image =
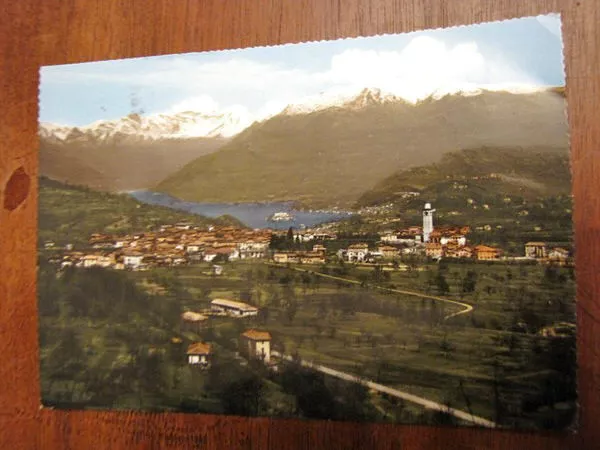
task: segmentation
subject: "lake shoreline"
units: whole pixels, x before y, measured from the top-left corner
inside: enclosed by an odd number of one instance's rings
[[[193,202],[180,199],[164,193],[141,190],[137,190],[126,193],[130,196],[143,203],[162,206],[190,213],[213,218],[224,216],[232,216],[250,228],[267,228],[280,230],[290,228],[310,228],[329,223],[341,221],[351,217],[355,213],[338,209],[320,209],[302,208],[301,202],[293,201],[259,202]],[[291,220],[273,221],[269,220],[273,215],[278,213],[290,214]]]

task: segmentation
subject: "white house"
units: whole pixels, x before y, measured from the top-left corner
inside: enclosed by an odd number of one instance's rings
[[[208,250],[204,253],[204,257],[203,258],[205,262],[211,262],[216,258],[217,254],[218,253],[213,250]]]
[[[186,247],[186,252],[189,253],[198,253],[201,249],[202,248],[199,244],[193,243],[195,244],[191,244]]]
[[[115,262],[114,258],[108,256],[96,255],[86,255],[81,259],[81,264],[84,268],[97,267],[102,267],[106,268],[112,266]]]
[[[267,364],[270,362],[270,356],[271,352],[270,350],[271,336],[269,332],[250,329],[240,335],[240,354],[249,359],[258,359]]]
[[[453,243],[461,247],[466,245],[467,241],[465,236],[463,235],[451,235],[449,236],[443,236],[440,238],[440,242],[442,245],[446,245],[450,243]]]
[[[346,252],[345,256],[348,261],[353,262],[363,262],[368,254],[369,252],[367,244],[354,244],[349,246]]]
[[[210,364],[210,358],[212,351],[212,345],[205,343],[198,342],[192,344],[188,347],[187,356],[188,364],[193,365],[199,366],[206,369]]]
[[[123,259],[123,263],[126,268],[134,269],[134,270],[139,268],[142,264],[143,256],[144,255],[136,254],[131,253],[133,254],[128,254],[124,255]]]
[[[267,252],[269,244],[268,242],[255,242],[249,241],[247,242],[240,243],[238,247],[239,251],[239,256],[241,259],[254,258],[262,258],[266,257]]]

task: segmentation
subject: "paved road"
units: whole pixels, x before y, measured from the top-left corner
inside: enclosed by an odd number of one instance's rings
[[[444,317],[444,321],[454,317],[469,313],[473,310],[473,306],[466,303],[441,297],[424,294],[419,292],[388,288],[376,285],[374,286],[370,286],[379,290],[389,292],[402,294],[441,302],[443,303],[456,305],[462,307],[463,309],[457,312],[448,315]],[[292,267],[294,270],[313,274],[325,278],[341,281],[352,284],[361,285],[360,281],[335,276],[297,267]],[[277,264],[272,263],[269,264],[277,267],[285,267]]]
[[[330,376],[338,378],[346,381],[360,383],[373,390],[417,404],[428,409],[440,411],[444,412],[464,421],[469,422],[483,427],[494,428],[498,425],[494,422],[468,413],[418,396],[361,378],[355,375],[349,373],[343,372],[318,364],[306,361],[301,361],[302,366],[312,369]],[[293,356],[285,355],[275,351],[271,351],[271,355],[289,361],[294,361]]]

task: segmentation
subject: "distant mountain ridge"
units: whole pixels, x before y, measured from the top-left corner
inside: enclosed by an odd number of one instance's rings
[[[372,206],[403,200],[406,192],[420,192],[421,196],[431,201],[440,202],[447,206],[458,199],[458,204],[464,207],[469,199],[473,200],[488,199],[498,196],[523,198],[530,200],[540,197],[569,196],[571,192],[571,177],[569,155],[562,147],[515,148],[483,147],[449,152],[443,155],[440,161],[432,164],[400,171],[381,181],[371,190],[363,194],[357,202],[358,206]]]
[[[101,121],[82,127],[73,127],[42,123],[39,128],[40,144],[40,167],[42,175],[64,182],[88,186],[98,190],[117,191],[143,189],[151,186],[182,167],[195,158],[217,150],[232,135],[247,127],[250,119],[241,112],[233,110],[225,113],[184,112],[171,115],[166,114],[146,116],[131,114],[118,120]]]
[[[93,189],[114,192],[143,189],[156,183],[185,166],[189,162],[202,155],[216,151],[227,140],[223,138],[203,138],[152,140],[124,140],[116,142],[83,138],[67,142],[41,139],[39,157],[41,174],[50,178],[70,184],[87,186]]]
[[[450,151],[484,146],[534,148],[568,148],[568,140],[564,94],[555,90],[520,93],[482,91],[428,98],[415,104],[370,90],[364,90],[355,98],[301,113],[286,111],[263,122],[255,123],[231,139],[216,152],[198,158],[157,185],[155,189],[185,200],[214,202],[295,201],[310,207],[349,207],[383,180],[401,170],[433,163]]]
[[[250,116],[240,111],[229,111],[221,113],[214,112],[206,113],[187,111],[174,114],[162,114],[145,116],[135,113],[130,114],[120,119],[98,121],[82,127],[70,126],[64,126],[48,123],[41,123],[39,129],[40,138],[49,140],[67,142],[93,140],[124,142],[175,139],[204,138],[225,138],[233,136],[249,126],[252,122]]]

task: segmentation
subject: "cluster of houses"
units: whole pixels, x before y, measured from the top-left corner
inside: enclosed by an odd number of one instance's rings
[[[403,255],[421,255],[437,260],[444,258],[474,259],[480,261],[490,261],[504,259],[536,260],[541,263],[554,264],[564,266],[572,264],[572,256],[569,250],[559,247],[552,248],[545,242],[529,242],[525,244],[525,256],[515,258],[503,257],[503,252],[500,248],[487,245],[469,245],[467,237],[471,230],[469,226],[440,226],[434,227],[433,220],[434,209],[426,202],[423,212],[423,226],[412,226],[394,231],[388,231],[380,233],[381,245],[371,249],[367,243],[356,243],[338,251],[337,256],[347,262],[362,263],[374,263],[381,260],[398,258]]]
[[[258,360],[272,368],[276,368],[271,359],[271,334],[267,331],[249,329],[240,335],[238,341],[238,351],[240,356],[248,360]],[[188,364],[201,368],[209,368],[214,350],[210,343],[202,342],[194,342],[189,345],[187,349],[187,360]]]
[[[482,245],[471,247],[467,245],[464,236],[461,236],[458,241],[450,240],[444,243],[439,242],[415,243],[407,246],[405,242],[403,246],[384,245],[380,245],[375,248],[370,248],[368,244],[364,243],[351,244],[347,249],[340,249],[337,253],[338,257],[348,262],[355,263],[375,263],[382,260],[387,260],[396,259],[404,255],[419,255],[429,257],[433,259],[450,258],[473,258],[477,260],[494,260],[500,258],[502,253],[500,249],[493,247]],[[450,239],[454,239],[453,235]]]
[[[272,234],[271,230],[254,230],[231,227],[211,227],[207,229],[195,228],[185,224],[163,226],[156,231],[124,236],[117,236],[102,234],[93,234],[89,240],[90,251],[79,251],[67,250],[63,255],[54,257],[54,262],[59,263],[63,266],[92,267],[100,267],[120,269],[143,270],[152,267],[177,266],[200,262],[210,262],[220,260],[254,259],[267,257]]]
[[[256,316],[259,310],[253,306],[242,302],[218,298],[211,301],[210,306],[207,310],[200,312],[186,311],[181,316],[181,332],[192,332],[198,334],[208,323],[211,317],[223,317],[244,318]],[[250,329],[239,335],[239,355],[247,359],[258,359],[267,365],[271,366],[271,336],[269,332]],[[204,369],[209,367],[214,347],[210,343],[202,342],[194,342],[189,345],[187,351],[187,363]]]
[[[328,256],[327,241],[336,241],[338,236],[326,227],[309,230],[304,229],[294,233],[294,240],[298,243],[315,242],[311,250],[270,251],[270,244],[274,234],[286,232],[267,229],[254,230],[231,227],[216,227],[200,228],[185,224],[163,225],[156,231],[124,236],[116,236],[104,234],[93,234],[89,240],[89,251],[76,251],[67,246],[63,254],[52,256],[50,261],[66,266],[143,270],[154,267],[165,267],[180,266],[202,262],[233,261],[247,259],[270,259],[279,264],[325,264]],[[411,226],[399,230],[381,232],[379,245],[370,247],[367,243],[358,242],[337,251],[337,258],[352,263],[377,263],[383,260],[393,260],[405,255],[421,255],[437,260],[444,258],[472,259],[483,261],[514,258],[503,257],[502,249],[487,245],[469,245],[467,237],[471,230],[469,226],[434,226],[433,217],[435,212],[430,203],[426,203],[423,212],[423,226]],[[542,242],[528,242],[525,246],[525,256],[519,259],[533,259],[543,263],[567,265],[572,264],[572,256],[569,251],[561,247],[552,248]],[[222,266],[214,264],[214,274],[219,275],[222,271]]]
[[[539,262],[549,264],[561,266],[572,266],[573,262],[573,256],[570,251],[562,247],[551,246],[544,242],[536,242],[532,241],[525,244],[525,258],[536,260]]]
[[[274,252],[273,257],[273,262],[284,264],[290,263],[309,264],[324,264],[326,261],[326,247],[321,244],[317,244],[312,247],[312,251],[282,251]]]

